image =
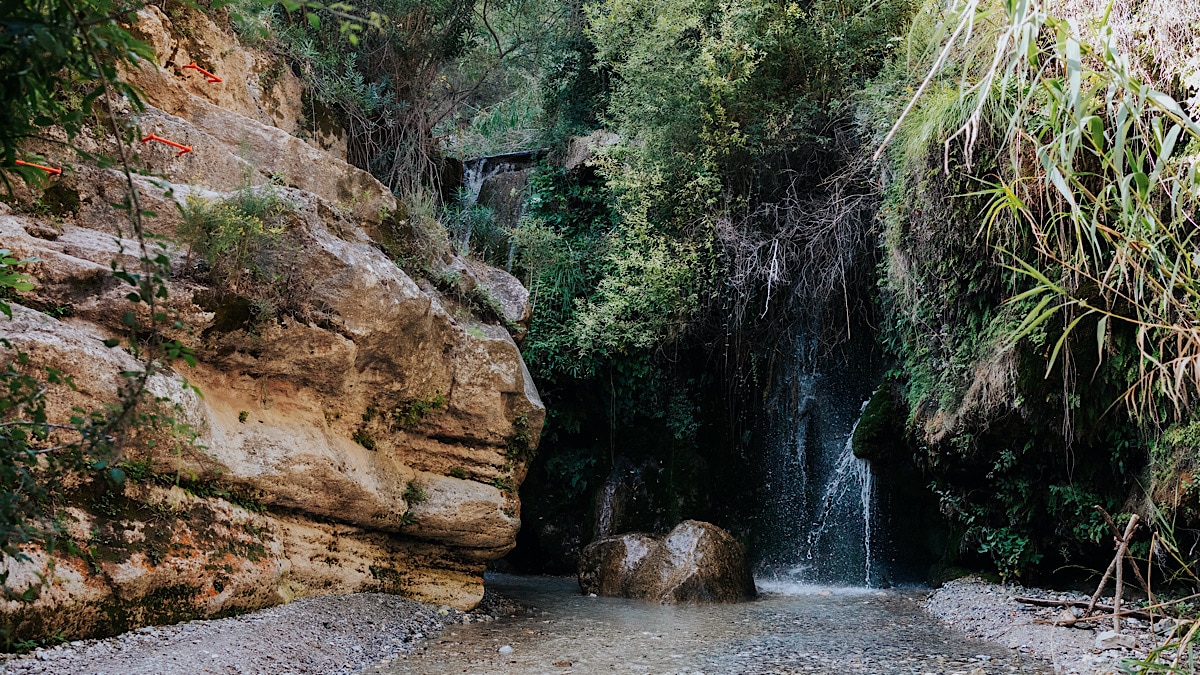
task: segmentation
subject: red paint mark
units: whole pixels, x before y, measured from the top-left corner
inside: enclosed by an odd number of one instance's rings
[[[177,157],[192,151],[192,147],[183,145],[158,136],[152,133],[140,141],[144,143],[151,141],[156,141],[180,149],[180,151],[177,155]]]
[[[62,173],[62,168],[54,168],[24,161],[18,160],[14,160],[17,165],[27,166],[43,170],[53,175],[58,175]]]
[[[206,76],[208,83],[220,83],[224,81],[221,78],[206,70],[200,67],[194,62],[182,67],[181,70],[186,69],[193,69]]]

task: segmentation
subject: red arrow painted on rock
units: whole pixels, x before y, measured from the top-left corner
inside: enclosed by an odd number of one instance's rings
[[[182,67],[181,70],[186,69],[194,69],[208,78],[208,83],[220,83],[224,81],[221,78],[199,66],[194,62],[189,64]]]
[[[192,147],[180,144],[170,140],[160,137],[152,133],[141,140],[143,144],[150,141],[156,141],[180,149],[180,151],[177,155],[177,157],[192,151]]]
[[[17,165],[27,166],[43,170],[53,175],[58,175],[62,173],[62,168],[54,168],[20,160],[14,160]]]

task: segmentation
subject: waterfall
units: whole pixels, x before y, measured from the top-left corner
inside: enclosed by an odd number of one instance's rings
[[[488,157],[482,157],[463,162],[462,169],[462,187],[466,192],[466,197],[463,206],[473,205],[477,202],[483,183],[489,175],[489,169],[492,176],[498,172],[496,166],[488,167]]]
[[[876,482],[870,464],[853,454],[853,435],[867,401],[879,382],[879,368],[870,354],[869,345],[849,343],[834,353],[822,352],[812,337],[797,340],[792,357],[775,381],[770,424],[773,432],[767,443],[764,482],[765,511],[760,536],[762,554],[758,574],[788,583],[875,586],[887,583],[880,564]]]
[[[461,164],[461,192],[456,194],[457,208],[465,212],[481,202],[490,209],[490,218],[492,224],[509,231],[517,226],[524,211],[524,193],[527,170],[534,166],[545,155],[545,151],[535,150],[480,157],[463,160]],[[463,222],[452,228],[452,240],[458,249],[464,252],[470,249],[472,233],[475,228],[472,217],[463,213]],[[516,250],[515,241],[509,242],[505,269],[511,273]],[[484,194],[489,181],[493,182],[490,195]]]
[[[805,540],[803,567],[798,569],[802,578],[806,567],[813,570],[822,564],[820,557],[828,540],[832,540],[839,545],[848,544],[844,540],[857,533],[861,521],[861,545],[862,549],[861,584],[870,587],[872,583],[872,526],[874,507],[874,481],[869,462],[856,457],[853,452],[853,434],[857,426],[857,419],[834,462],[834,468],[823,480],[822,494]],[[835,580],[855,582],[853,564],[838,573],[851,572],[850,577]],[[823,581],[818,570],[814,580]]]
[[[467,196],[464,206],[469,206],[476,203],[484,184],[488,179],[503,173],[518,171],[533,166],[544,155],[544,151],[526,151],[472,158],[462,161],[462,187],[467,191]]]

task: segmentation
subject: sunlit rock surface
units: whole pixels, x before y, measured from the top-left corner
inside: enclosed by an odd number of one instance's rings
[[[199,12],[188,13],[185,31],[154,6],[141,11],[137,32],[157,48],[159,59],[130,77],[146,93],[147,111],[130,116],[142,129],[193,147],[188,154],[157,144],[137,145],[135,180],[150,231],[173,237],[185,198],[221,199],[240,187],[269,184],[289,206],[283,241],[300,269],[305,304],[319,309],[319,320],[280,313],[267,321],[254,321],[245,299],[205,285],[189,250],[161,248],[171,261],[169,308],[186,327],[161,331],[196,348],[197,367],[175,364],[151,380],[151,389],[175,417],[199,434],[194,445],[169,430],[123,457],[129,479],[117,488],[92,482],[68,486],[57,516],[69,542],[50,552],[31,546],[28,561],[4,561],[11,587],[49,580],[38,601],[0,603],[0,617],[20,639],[62,632],[70,638],[268,606],[306,595],[384,590],[467,610],[480,602],[484,566],[512,549],[520,523],[517,493],[544,420],[544,408],[509,330],[520,331],[529,318],[528,295],[510,275],[475,263],[465,263],[492,291],[509,326],[487,321],[402,271],[367,233],[398,206],[392,194],[369,174],[346,163],[339,129],[299,130],[300,84],[288,69],[238,44],[230,31]],[[55,421],[66,421],[74,407],[92,410],[116,400],[123,372],[140,368],[125,349],[104,347],[104,339],[121,338],[128,288],[112,276],[113,260],[133,270],[141,253],[130,235],[126,213],[112,206],[124,196],[124,174],[81,164],[51,186],[64,204],[45,216],[0,209],[0,241],[18,257],[39,259],[25,269],[37,287],[16,300],[12,322],[0,316],[0,336],[30,355],[33,365],[60,368],[76,386],[50,388],[48,407]],[[35,150],[64,164],[79,161],[63,148],[48,144]],[[194,61],[223,77],[214,85],[182,66]],[[101,140],[80,138],[82,150],[100,150]]]

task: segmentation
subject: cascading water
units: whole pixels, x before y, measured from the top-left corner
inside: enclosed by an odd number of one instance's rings
[[[539,151],[528,151],[473,158],[462,162],[462,186],[467,192],[464,207],[474,204],[478,199],[484,183],[488,179],[503,173],[513,172],[530,167],[544,154]]]
[[[876,513],[876,484],[869,463],[853,455],[852,436],[866,403],[879,381],[879,370],[867,344],[847,343],[834,353],[821,352],[814,337],[798,340],[792,357],[778,375],[772,405],[772,437],[768,443],[764,488],[765,506],[759,574],[779,581],[873,587],[886,582],[877,561],[879,536]]]
[[[823,562],[832,560],[823,556],[832,555],[835,563],[850,548],[860,544],[862,551],[861,583],[870,587],[872,581],[872,526],[874,507],[874,481],[869,462],[856,457],[853,452],[853,433],[857,425],[856,421],[833,464],[833,469],[823,481],[824,485],[805,543],[805,551],[800,567],[795,570],[803,577],[808,570],[816,570],[818,576]],[[856,526],[861,522],[861,539],[857,542],[851,541],[860,529]],[[854,573],[852,561],[846,569],[837,571]]]
[[[532,167],[544,155],[544,151],[524,151],[481,157],[464,160],[461,165],[461,190],[455,194],[458,209],[466,212],[480,202],[486,185],[490,179],[501,178],[500,183],[504,183],[502,174],[523,175],[524,171]],[[516,225],[523,211],[523,198],[519,196],[525,185],[523,177],[515,187],[510,180],[506,187],[509,196],[500,198],[501,202],[513,203],[512,195],[517,194],[516,203],[521,205],[511,213],[493,212],[488,218],[496,224],[510,228]],[[464,217],[461,226],[452,229],[452,241],[460,251],[469,251],[474,226],[469,218]],[[507,270],[511,271],[516,250],[515,242],[509,246]],[[497,207],[494,194],[491,200],[484,198],[490,208]],[[507,214],[508,222],[502,222]]]

